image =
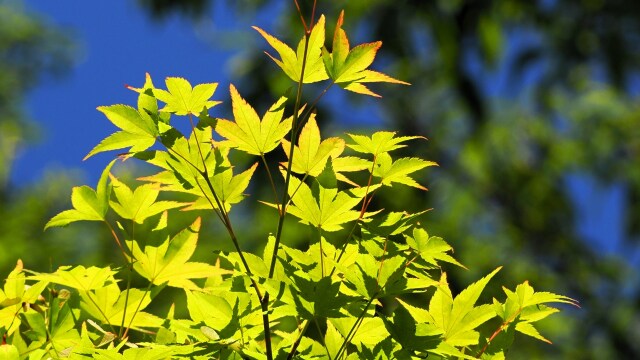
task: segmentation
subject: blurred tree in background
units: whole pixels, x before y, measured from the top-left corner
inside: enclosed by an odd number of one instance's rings
[[[41,269],[49,269],[50,259],[54,257],[79,260],[87,252],[76,244],[77,235],[81,232],[72,232],[65,234],[43,233],[42,228],[49,217],[68,202],[69,177],[65,174],[50,175],[40,183],[27,185],[11,183],[10,179],[11,169],[16,156],[27,143],[37,141],[39,131],[24,110],[24,99],[27,93],[31,89],[46,75],[60,76],[72,65],[74,57],[74,44],[66,33],[49,25],[35,15],[25,12],[20,1],[5,1],[0,4],[0,222],[0,243],[2,247],[0,254],[0,271],[5,274],[14,267],[16,258],[29,253],[29,262]],[[33,251],[40,248],[44,251]]]
[[[528,358],[590,359],[640,358],[640,288],[627,255],[637,251],[640,227],[640,108],[633,94],[638,89],[640,58],[640,2],[619,0],[494,1],[488,0],[351,0],[318,2],[322,12],[333,20],[343,7],[357,38],[353,43],[382,39],[381,63],[385,71],[414,85],[408,89],[379,89],[385,100],[378,110],[389,126],[407,135],[427,135],[431,140],[408,149],[438,162],[441,168],[428,172],[431,193],[394,193],[394,199],[378,197],[379,206],[393,208],[394,201],[413,204],[415,211],[434,207],[423,219],[430,233],[441,235],[457,248],[456,256],[472,271],[451,273],[452,281],[461,287],[500,264],[506,265],[500,276],[509,285],[528,278],[536,288],[565,293],[581,301],[584,310],[568,311],[550,321],[541,331],[557,342],[551,347],[518,340],[518,353]],[[94,228],[78,226],[59,232],[41,233],[44,222],[68,200],[68,182],[52,177],[35,186],[19,189],[7,181],[15,152],[33,132],[21,108],[23,96],[44,73],[61,70],[70,64],[74,49],[67,36],[12,4],[0,6],[0,223],[0,267],[5,275],[16,255],[29,253],[29,268],[47,270],[51,256],[63,259],[59,264],[104,262],[95,246],[111,246],[110,241],[97,242]],[[570,188],[576,175],[601,185],[621,188],[626,195],[624,240],[614,254],[593,246],[591,237],[579,231],[577,221],[581,213],[573,198],[589,198]],[[291,85],[283,78],[273,78],[273,64],[258,49],[267,47],[255,36],[257,48],[251,60],[236,64],[233,79],[252,79],[241,84],[243,95],[263,109]],[[213,8],[215,0],[136,0],[158,22],[176,12],[197,21]],[[241,13],[265,10],[280,0],[222,0]],[[300,27],[292,1],[274,34],[291,34]],[[373,105],[365,100],[346,109],[332,108],[328,100],[320,111],[331,111],[337,123],[347,120],[352,110]],[[312,1],[302,0],[300,5],[309,9]],[[27,251],[37,245],[42,251]]]
[[[386,71],[415,84],[408,90],[383,89],[383,118],[405,135],[424,134],[432,140],[408,151],[426,153],[441,166],[427,176],[433,191],[425,195],[408,191],[403,198],[377,199],[392,206],[393,202],[412,202],[417,210],[434,207],[434,211],[425,217],[428,228],[452,242],[461,260],[472,269],[468,274],[454,273],[459,284],[465,284],[498,263],[507,265],[502,275],[511,279],[530,279],[535,285],[555,291],[569,291],[584,304],[584,311],[562,315],[544,331],[555,332],[556,346],[542,347],[523,343],[525,358],[600,359],[640,358],[640,288],[630,263],[637,250],[640,220],[640,108],[632,93],[638,89],[640,64],[640,2],[619,0],[498,1],[354,0],[346,1],[320,1],[321,13],[336,15],[344,7],[348,23],[365,36],[357,40],[383,39],[383,64],[394,69]],[[594,235],[580,233],[577,221],[581,212],[573,198],[587,199],[591,196],[571,188],[575,178],[594,180],[598,186],[622,188],[625,195],[624,242],[608,252],[592,244]],[[236,67],[241,76],[252,80],[242,84],[243,94],[252,93],[252,101],[267,104],[287,86],[270,77],[272,63],[257,50],[253,59]],[[176,10],[197,20],[200,14],[206,14],[213,1],[170,1],[138,0],[157,20]],[[278,1],[245,0],[228,2],[241,12],[272,6]],[[289,34],[300,26],[292,4],[290,13],[281,18],[281,34]],[[337,122],[349,116],[350,112],[333,109]],[[313,1],[300,1],[302,7],[310,8]]]

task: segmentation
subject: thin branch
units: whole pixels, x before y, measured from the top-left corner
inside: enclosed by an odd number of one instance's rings
[[[275,266],[279,245],[281,239],[283,226],[286,213],[285,203],[286,205],[288,202],[288,189],[291,177],[294,151],[295,135],[297,131],[298,115],[301,100],[304,75],[306,65],[309,41],[309,34],[305,34],[305,40],[304,51],[301,74],[300,79],[298,83],[298,87],[294,109],[291,134],[292,136],[286,175],[282,201],[283,210],[279,219],[276,235],[273,253],[269,270],[269,278],[272,278],[275,270]]]
[[[354,324],[351,328],[344,340],[336,355],[335,359],[338,360],[342,354],[346,349],[347,344],[349,343],[357,331],[367,312],[369,307],[373,301],[376,297],[375,293],[367,303],[365,307],[360,315]]]
[[[275,203],[277,207],[278,213],[281,214],[281,210],[280,205],[278,201],[278,196],[276,188],[272,174],[271,174],[269,166],[264,155],[265,154],[260,155],[266,170],[274,195]]]
[[[303,327],[299,334],[290,351],[288,355],[287,360],[292,360],[299,345],[301,341],[303,336],[307,329],[310,323],[310,321],[306,320],[305,319]]]

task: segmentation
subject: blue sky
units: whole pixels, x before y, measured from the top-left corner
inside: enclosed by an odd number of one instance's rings
[[[166,76],[182,76],[195,83],[208,82],[220,82],[215,98],[227,98],[231,59],[242,56],[242,50],[220,40],[223,32],[231,37],[253,34],[248,21],[265,21],[260,24],[266,28],[272,27],[275,18],[245,19],[230,15],[229,10],[221,6],[212,9],[209,23],[196,25],[174,16],[163,22],[154,22],[132,1],[95,2],[60,1],[26,1],[28,8],[43,15],[47,21],[68,31],[79,44],[78,60],[70,72],[61,78],[47,78],[27,96],[27,114],[38,123],[41,135],[39,141],[23,149],[16,163],[12,176],[16,184],[37,181],[46,169],[59,168],[79,168],[89,174],[99,174],[100,170],[114,154],[103,154],[82,163],[82,158],[103,138],[115,130],[112,124],[96,110],[96,106],[122,103],[135,105],[136,93],[125,89],[125,85],[139,86],[143,84],[145,73],[150,73],[156,85],[161,86]],[[99,176],[90,175],[89,182]]]
[[[38,123],[42,134],[39,141],[24,148],[16,162],[12,177],[15,184],[37,182],[48,169],[80,169],[86,176],[82,180],[90,184],[95,183],[104,165],[112,158],[113,154],[100,154],[82,163],[82,158],[102,139],[115,130],[114,126],[96,110],[97,106],[121,103],[135,104],[137,94],[126,89],[124,85],[141,86],[148,71],[158,87],[166,76],[183,76],[193,83],[220,82],[214,99],[227,99],[232,63],[242,59],[245,53],[239,45],[253,45],[266,48],[265,42],[249,27],[256,24],[272,33],[277,28],[278,16],[282,11],[276,7],[255,16],[232,14],[223,1],[216,2],[205,23],[197,25],[176,16],[161,22],[154,22],[132,1],[102,1],[82,2],[66,0],[47,1],[25,0],[27,7],[45,17],[47,21],[68,31],[79,44],[78,61],[69,73],[60,79],[47,78],[28,95],[26,106],[28,115]],[[574,193],[591,196],[575,196],[580,218],[579,229],[599,250],[610,253],[625,253],[621,247],[624,191],[620,187],[601,189],[584,177],[576,176],[568,180],[569,186],[576,188]],[[353,117],[364,119],[376,118],[376,112],[369,111]],[[340,108],[347,108],[342,97],[333,95],[328,100],[341,102]]]

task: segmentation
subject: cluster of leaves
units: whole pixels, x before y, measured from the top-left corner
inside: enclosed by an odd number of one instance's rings
[[[234,359],[408,359],[425,357],[501,359],[511,344],[515,331],[548,342],[532,324],[558,311],[548,303],[576,304],[571,298],[535,290],[526,282],[506,292],[505,300],[477,306],[480,295],[499,268],[455,296],[449,288],[443,262],[462,267],[451,255],[452,248],[441,238],[429,235],[417,220],[424,212],[414,214],[369,209],[375,193],[403,185],[425,190],[414,177],[416,172],[436,164],[419,158],[394,158],[392,152],[419,138],[382,131],[369,136],[350,134],[345,137],[322,138],[311,104],[300,106],[300,89],[291,110],[285,97],[278,99],[262,118],[231,84],[232,120],[210,117],[209,110],[220,102],[211,100],[218,84],[202,84],[194,87],[184,78],[166,78],[166,89],[156,88],[148,74],[142,88],[130,88],[138,93],[137,109],[123,104],[97,108],[120,130],[100,142],[87,156],[124,148],[121,159],[137,158],[160,169],[158,173],[139,179],[145,183],[132,189],[110,172],[117,160],[108,163],[95,189],[83,186],[72,189],[72,208],[54,216],[45,227],[63,226],[78,221],[104,222],[123,256],[124,267],[62,267],[50,274],[25,271],[20,261],[0,292],[0,330],[4,336],[0,354],[9,359],[73,358],[124,359],[207,358]],[[369,68],[381,43],[362,44],[351,49],[339,15],[331,53],[325,48],[325,17],[311,23],[295,51],[261,29],[255,28],[280,55],[272,60],[298,85],[327,80],[349,91],[377,96],[363,84],[370,82],[403,83]],[[265,168],[276,201],[261,201],[278,212],[273,234],[264,234],[265,249],[261,254],[244,251],[228,214],[247,197],[246,191],[260,162]],[[201,217],[175,235],[166,228],[174,211],[199,211],[221,221],[236,251],[218,252],[209,263],[190,261],[198,245]],[[283,231],[287,215],[310,227],[310,235],[304,250],[288,246]],[[161,317],[149,307],[169,287],[179,289],[187,299],[185,309],[174,305]],[[246,169],[236,170],[233,156],[239,152],[260,158]],[[287,160],[280,164],[268,163],[265,154],[280,150]],[[175,117],[190,124],[188,137],[171,124]],[[147,223],[157,224],[149,233],[135,231],[135,227]],[[136,289],[132,284],[142,278],[146,285]]]

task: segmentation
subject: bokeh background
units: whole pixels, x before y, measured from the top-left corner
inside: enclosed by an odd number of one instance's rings
[[[526,279],[536,288],[568,295],[579,300],[583,309],[569,309],[545,322],[540,331],[555,342],[554,346],[519,338],[513,358],[578,359],[640,359],[640,113],[640,2],[624,0],[353,0],[319,1],[321,12],[327,14],[329,37],[340,9],[346,9],[346,29],[354,44],[377,40],[385,42],[373,67],[414,84],[410,87],[379,86],[374,89],[383,95],[382,102],[333,89],[319,106],[325,134],[382,128],[430,138],[406,149],[405,155],[416,154],[439,163],[441,167],[427,171],[421,181],[431,189],[428,193],[402,192],[377,199],[379,208],[402,203],[411,211],[433,208],[421,220],[431,234],[441,235],[456,248],[455,256],[471,270],[450,271],[452,287],[460,289],[498,265],[505,265],[496,281],[512,287]],[[94,108],[100,105],[135,102],[136,96],[123,85],[141,86],[148,71],[159,87],[166,76],[183,76],[193,83],[220,82],[215,99],[228,100],[228,84],[232,81],[260,112],[293,85],[262,52],[268,45],[249,26],[254,25],[296,43],[302,31],[292,0],[136,0],[105,2],[0,0],[0,273],[4,277],[20,257],[31,270],[47,271],[65,264],[118,264],[117,255],[103,228],[90,223],[42,232],[44,223],[57,212],[68,207],[71,185],[94,184],[113,154],[102,154],[82,163],[85,154],[114,128]],[[212,239],[199,256],[205,259],[227,239],[216,235],[216,225],[207,228]],[[247,208],[237,215],[260,225],[263,209]],[[147,171],[127,162],[119,171],[125,178]],[[213,116],[229,116],[224,106],[214,110]],[[259,198],[263,190],[256,184],[250,191]],[[244,230],[269,232],[265,225]],[[260,248],[260,244],[246,242],[245,248]],[[313,1],[301,0],[305,12]],[[312,89],[305,93],[312,99],[318,93]]]

